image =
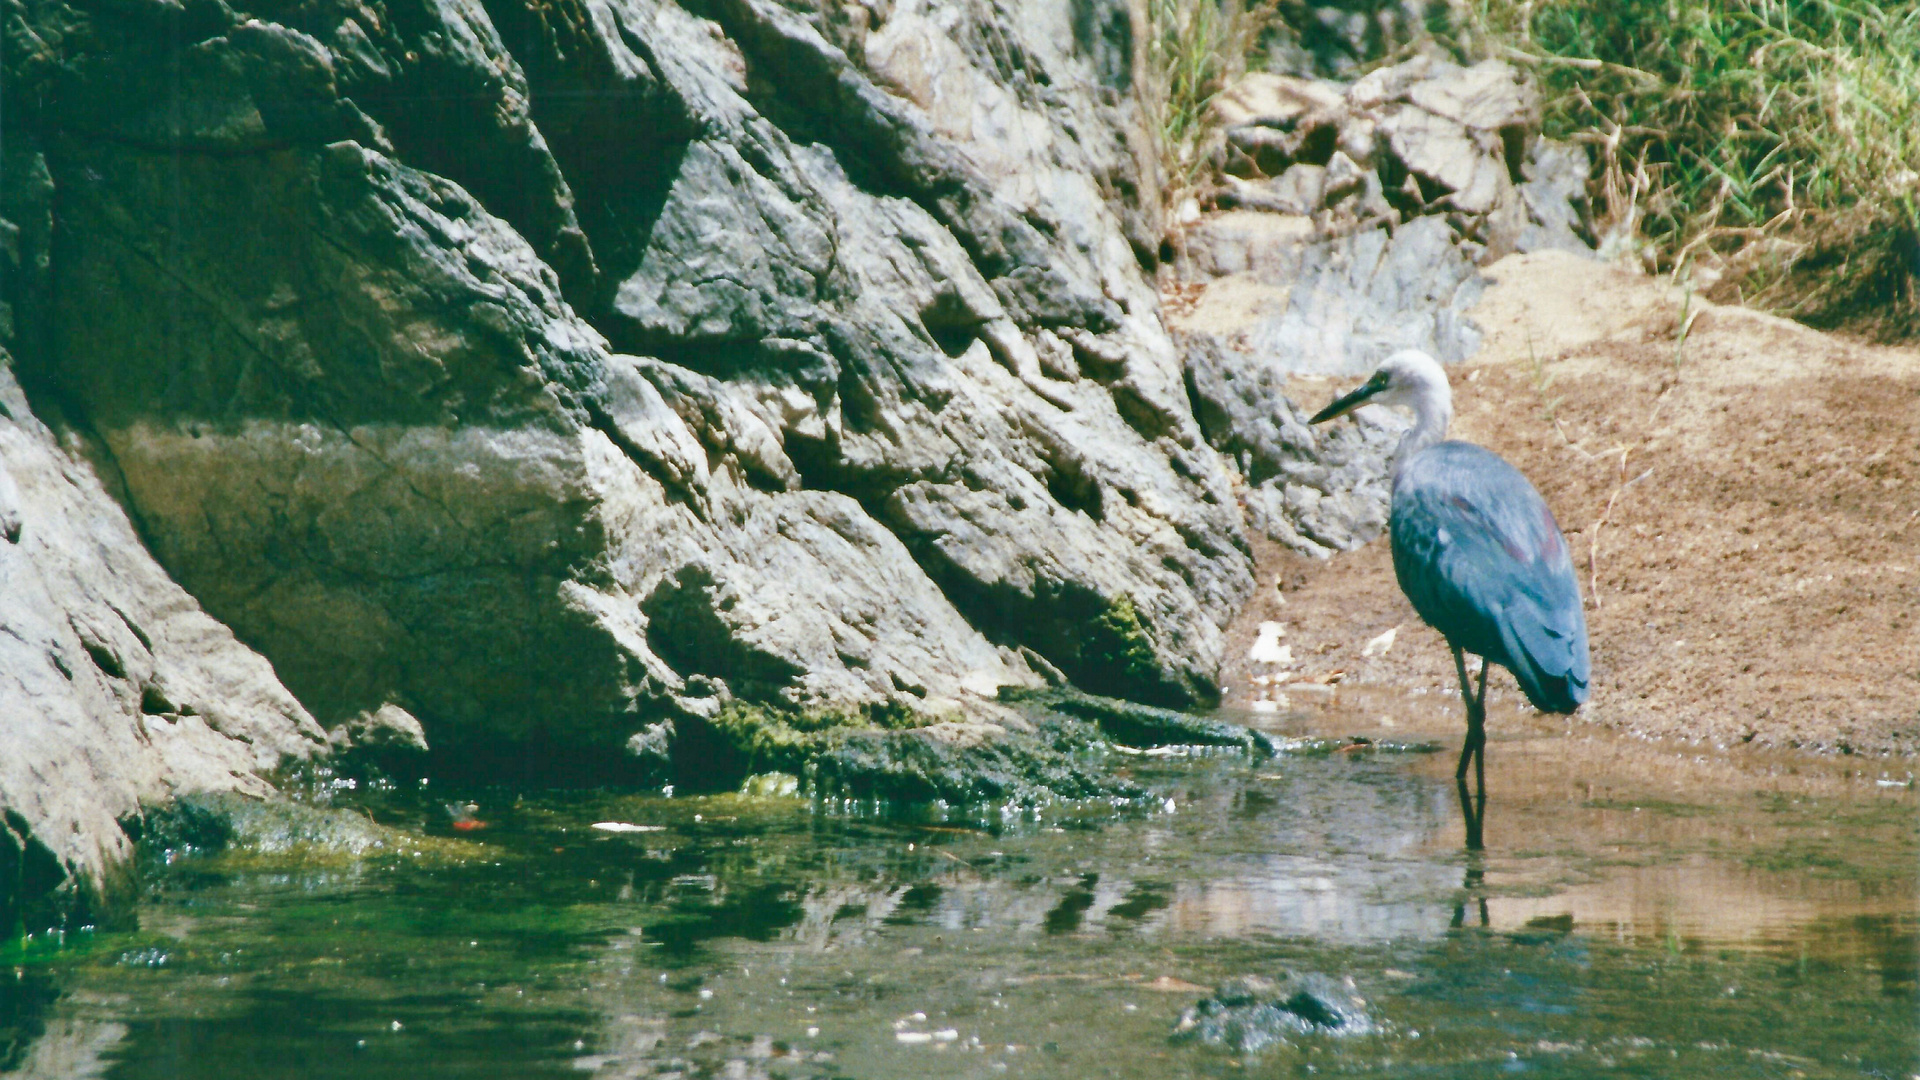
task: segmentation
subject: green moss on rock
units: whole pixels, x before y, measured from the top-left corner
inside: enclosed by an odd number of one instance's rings
[[[1094,685],[1137,697],[1158,696],[1162,671],[1152,639],[1129,594],[1119,594],[1106,607],[1092,622],[1085,654],[1087,666]]]
[[[474,854],[472,843],[424,836],[377,824],[361,812],[306,804],[285,799],[257,799],[233,793],[197,793],[179,797],[165,806],[150,808],[145,815],[140,845],[145,858],[209,855],[351,861],[377,855],[463,859]]]
[[[1008,687],[1001,691],[1001,700],[1031,708],[1044,709],[1092,723],[1105,737],[1124,745],[1141,748],[1173,745],[1235,747],[1267,757],[1279,752],[1279,745],[1272,736],[1251,728],[1130,701],[1085,693],[1068,687],[1029,689]]]

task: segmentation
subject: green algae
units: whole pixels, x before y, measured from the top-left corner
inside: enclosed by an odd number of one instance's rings
[[[169,864],[182,858],[219,856],[225,866],[283,864],[289,859],[310,865],[348,867],[370,858],[425,860],[436,863],[455,863],[481,856],[475,842],[427,835],[417,830],[379,824],[366,809],[315,805],[282,797],[262,799],[229,792],[188,793],[144,812],[140,830],[141,858],[150,864]]]
[[[1092,722],[1106,737],[1130,747],[1199,746],[1238,748],[1264,757],[1279,752],[1280,744],[1268,734],[1255,729],[1136,702],[1090,694],[1067,687],[1036,689],[1009,687],[999,693],[1002,701]]]
[[[1062,800],[1141,796],[1138,786],[1112,773],[1098,757],[1098,733],[1090,726],[1062,716],[1038,713],[1029,732],[985,724],[952,724],[921,714],[893,711],[880,714],[783,711],[759,705],[731,703],[710,722],[714,740],[731,759],[719,773],[740,778],[772,772],[794,775],[808,793],[824,797],[958,804],[1039,804]]]

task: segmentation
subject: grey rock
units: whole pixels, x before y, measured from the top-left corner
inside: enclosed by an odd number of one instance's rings
[[[1371,1034],[1379,1030],[1357,993],[1352,978],[1337,981],[1320,974],[1302,974],[1275,980],[1259,976],[1247,976],[1224,983],[1215,994],[1184,1011],[1173,1032],[1175,1042],[1201,1042],[1248,1055],[1288,1044],[1304,1037],[1347,1037]]]
[[[36,932],[49,926],[112,919],[125,895],[131,842],[119,823],[139,820],[142,806],[186,792],[232,790],[259,797],[273,790],[260,773],[326,752],[326,738],[307,711],[283,688],[267,661],[235,640],[156,564],[94,470],[34,417],[13,375],[11,358],[0,350],[0,486],[17,529],[0,550],[0,743],[0,925]]]
[[[1418,106],[1400,105],[1386,110],[1378,128],[1396,162],[1410,174],[1427,182],[1419,196],[1427,203],[1444,201],[1449,207],[1472,215],[1490,212],[1509,186],[1505,165],[1499,155],[1499,138],[1463,125]],[[1425,190],[1436,192],[1428,197]]]
[[[1526,209],[1526,220],[1514,242],[1516,251],[1561,250],[1591,256],[1594,245],[1589,242],[1591,217],[1587,185],[1591,172],[1591,159],[1585,147],[1539,139],[1527,167],[1527,180],[1518,186]]]
[[[1209,105],[1219,123],[1228,130],[1250,126],[1293,131],[1315,117],[1335,118],[1345,109],[1345,95],[1336,84],[1323,80],[1265,72],[1251,72],[1216,96]]]
[[[423,753],[429,750],[424,729],[417,719],[400,707],[387,703],[374,710],[364,711],[346,722],[328,731],[329,743],[336,752],[356,750],[375,752]]]
[[[996,691],[1064,675],[1099,689],[1176,704],[1211,699],[1227,621],[1253,585],[1231,474],[1202,436],[1140,255],[1156,196],[1138,155],[1124,3],[1046,3],[995,11],[905,1],[846,19],[838,6],[763,2],[399,5],[376,23],[358,5],[316,5],[253,21],[204,4],[190,17],[149,13],[57,0],[32,12],[48,50],[8,56],[9,87],[47,91],[8,148],[4,214],[20,224],[18,270],[5,280],[24,371],[98,440],[89,447],[162,563],[215,614],[272,659],[288,689],[347,740],[389,706],[415,718],[438,756],[516,775],[637,776],[699,768],[699,731],[734,705],[911,712],[972,732],[1007,719]],[[46,227],[58,195],[63,243]]]
[[[1538,137],[1539,107],[1532,88],[1511,66],[1494,60],[1467,68],[1424,54],[1373,71],[1350,85],[1295,77],[1251,76],[1223,93],[1221,115],[1238,123],[1225,137],[1280,170],[1274,179],[1244,180],[1227,171],[1213,200],[1218,207],[1240,211],[1203,217],[1177,235],[1175,275],[1207,286],[1196,306],[1170,320],[1180,332],[1212,335],[1221,343],[1305,373],[1359,373],[1398,348],[1418,348],[1451,362],[1473,353],[1480,335],[1465,315],[1484,286],[1476,267],[1515,251],[1550,247],[1584,252],[1585,152]],[[1302,156],[1303,132],[1323,127],[1332,135],[1310,163]],[[1264,224],[1247,210],[1289,215]]]
[[[1325,167],[1302,163],[1293,165],[1277,178],[1256,182],[1234,181],[1217,199],[1219,205],[1302,215],[1310,215],[1321,209],[1327,198],[1327,171]],[[1354,178],[1354,190],[1359,187],[1357,173]]]
[[[1371,228],[1329,238],[1278,225],[1266,232],[1235,214],[1201,220],[1185,237],[1193,274],[1234,280],[1241,295],[1256,289],[1272,299],[1256,310],[1204,302],[1191,314],[1172,319],[1176,330],[1216,337],[1221,343],[1298,373],[1358,375],[1401,348],[1417,348],[1453,363],[1475,351],[1481,335],[1466,315],[1486,285],[1475,264],[1476,246],[1462,243],[1446,218],[1420,216],[1392,231]]]
[[[1378,536],[1385,529],[1388,507],[1387,464],[1407,421],[1390,410],[1366,406],[1352,415],[1352,420],[1315,428],[1305,424],[1306,416],[1281,390],[1281,367],[1265,359],[1223,345],[1211,336],[1194,336],[1187,341],[1187,377],[1198,416],[1211,444],[1236,463],[1249,488],[1243,498],[1250,526],[1288,548],[1317,558],[1358,547]]]
[[[1365,169],[1345,152],[1336,150],[1327,163],[1323,179],[1323,201],[1330,206],[1352,196],[1363,194],[1368,190],[1367,178],[1375,176],[1371,171]]]

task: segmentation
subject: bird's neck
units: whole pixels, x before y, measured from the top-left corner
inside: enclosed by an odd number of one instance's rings
[[[1452,416],[1451,403],[1448,396],[1423,395],[1413,403],[1415,417],[1414,424],[1402,438],[1395,453],[1393,472],[1396,481],[1400,471],[1409,460],[1421,451],[1445,439]]]

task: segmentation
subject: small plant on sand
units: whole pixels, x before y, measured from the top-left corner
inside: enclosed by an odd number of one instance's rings
[[[1619,247],[1641,247],[1662,270],[1713,269],[1720,279],[1712,294],[1766,306],[1817,325],[1845,324],[1889,338],[1919,335],[1920,331],[1920,5],[1843,0],[1477,0],[1463,29],[1463,51],[1502,57],[1534,68],[1542,88],[1547,134],[1588,143],[1598,152],[1600,230]]]

